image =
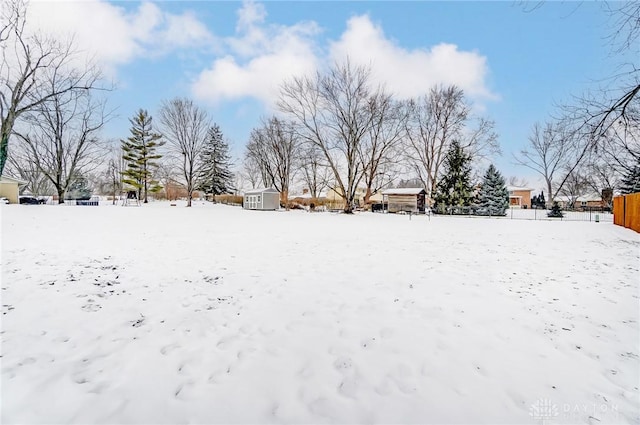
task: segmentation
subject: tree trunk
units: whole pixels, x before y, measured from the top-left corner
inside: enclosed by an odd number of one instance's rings
[[[8,142],[9,134],[7,133],[6,135],[4,131],[3,132],[2,137],[0,143],[0,175],[2,175],[5,165],[7,159],[8,149]]]
[[[343,212],[346,214],[353,214],[353,200],[350,200],[345,198],[345,204]]]
[[[364,203],[364,207],[366,208],[369,204],[370,197],[372,196],[371,187],[369,186],[367,186],[363,201]]]
[[[58,204],[63,204],[64,202],[65,189],[57,188],[58,198]]]

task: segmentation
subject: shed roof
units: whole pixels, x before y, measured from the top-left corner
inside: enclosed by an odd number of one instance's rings
[[[249,190],[244,192],[245,195],[249,194],[253,194],[272,193],[278,193],[280,192],[273,188],[262,188],[260,189],[255,189]]]
[[[422,193],[426,194],[426,191],[422,188],[389,188],[391,189],[386,189],[382,191],[383,196],[384,195],[417,195]]]

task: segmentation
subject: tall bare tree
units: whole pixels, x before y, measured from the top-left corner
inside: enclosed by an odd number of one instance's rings
[[[30,110],[24,117],[25,125],[17,129],[16,134],[28,158],[49,180],[57,191],[59,203],[63,203],[66,191],[75,178],[96,168],[100,164],[96,159],[101,147],[98,135],[108,116],[105,110],[105,102],[92,97],[90,91],[62,91],[56,88],[58,84],[66,84],[57,80],[57,74],[53,72],[49,74],[48,86],[41,86],[42,91],[58,93]]]
[[[61,41],[38,33],[30,35],[25,29],[27,14],[27,5],[25,0],[8,0],[3,2],[0,10],[0,175],[3,172],[8,154],[9,141],[17,121],[26,113],[41,108],[44,103],[74,91],[88,91],[96,88],[100,77],[100,71],[93,65],[77,67],[79,53],[75,49],[72,41]],[[56,84],[50,84],[50,77],[55,74]]]
[[[463,91],[455,86],[435,86],[427,94],[409,101],[409,116],[406,127],[406,154],[411,168],[422,181],[430,197],[435,188],[448,150],[453,141],[458,142],[462,148],[476,160],[482,159],[488,155],[499,152],[499,148],[493,122],[484,118],[474,117],[471,113],[471,107],[466,100]]]
[[[192,100],[184,98],[177,98],[163,103],[160,113],[160,119],[164,137],[168,141],[176,156],[182,157],[182,175],[187,193],[187,207],[191,207],[193,194],[198,184],[197,180],[201,170],[201,165],[200,157],[211,122],[205,110],[194,104]]]
[[[337,189],[344,201],[344,213],[353,213],[357,188],[364,177],[364,166],[360,157],[360,153],[373,120],[369,101],[378,96],[381,90],[379,87],[373,87],[369,67],[353,66],[348,59],[344,63],[334,65],[326,74],[318,73],[313,77],[297,77],[283,84],[278,104],[281,111],[287,114],[293,120],[297,132],[304,142],[317,147],[322,154],[335,179]]]
[[[369,203],[370,197],[381,188],[392,183],[398,168],[398,159],[400,155],[400,145],[405,135],[406,124],[408,117],[408,109],[405,103],[395,101],[389,94],[378,92],[376,97],[371,98],[369,104],[372,118],[371,123],[363,142],[358,149],[364,172],[363,182],[366,187],[364,198],[365,205]]]
[[[536,123],[533,127],[529,140],[528,146],[522,150],[518,156],[514,155],[516,163],[532,170],[541,175],[544,179],[548,196],[547,203],[549,207],[564,185],[566,180],[575,166],[574,158],[575,148],[572,132],[559,123],[550,123],[544,124]],[[555,184],[555,180],[561,174],[565,177],[559,184]]]
[[[280,202],[286,205],[288,201],[288,192],[293,178],[295,165],[299,161],[300,149],[299,140],[291,123],[274,116],[263,122],[261,127],[253,129],[246,147],[246,156],[259,167],[264,186],[272,186],[280,192]]]

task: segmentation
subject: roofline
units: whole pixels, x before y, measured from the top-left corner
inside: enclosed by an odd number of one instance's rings
[[[0,177],[0,181],[5,180],[5,181],[9,181],[24,185],[28,184],[28,182],[8,176],[4,175],[3,175],[1,176]]]

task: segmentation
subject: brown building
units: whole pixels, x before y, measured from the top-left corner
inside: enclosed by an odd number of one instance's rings
[[[426,191],[421,188],[395,188],[382,191],[383,200],[383,204],[387,207],[387,211],[391,213],[400,212],[425,213],[425,205]]]
[[[531,193],[534,189],[512,186],[506,186],[509,193],[509,208],[522,208],[524,209],[531,208]]]

